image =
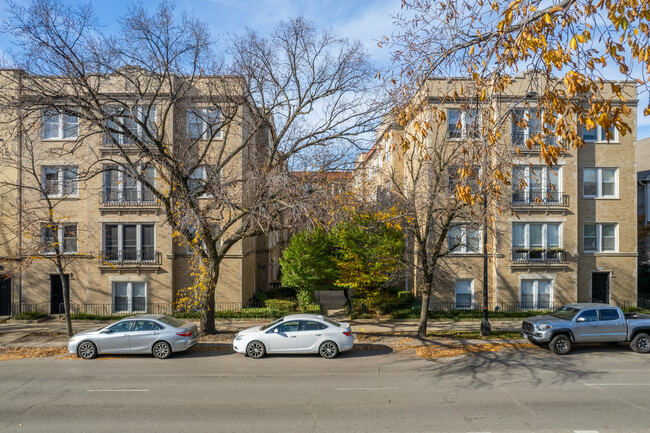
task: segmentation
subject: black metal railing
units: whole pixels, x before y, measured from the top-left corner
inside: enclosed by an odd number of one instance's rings
[[[488,310],[492,312],[501,312],[512,313],[535,310],[547,311],[551,311],[567,303],[568,302],[559,302],[539,300],[532,302],[488,302]],[[448,312],[460,310],[474,310],[479,311],[483,310],[483,302],[451,302],[447,303],[431,303],[429,307],[429,311]]]
[[[541,262],[546,263],[568,263],[567,256],[565,250],[552,248],[550,249],[516,249],[512,250],[512,262],[517,263],[537,263]]]
[[[105,250],[101,251],[101,260],[108,263],[125,265],[132,264],[151,264],[160,265],[162,262],[162,254],[152,248],[143,248],[138,250],[132,249],[121,249],[123,250],[113,249]]]
[[[104,188],[101,196],[102,204],[113,206],[139,206],[154,205],[158,203],[151,191],[145,190],[139,191],[136,189]]]
[[[569,196],[563,192],[555,191],[544,191],[536,189],[529,189],[527,190],[520,190],[512,191],[511,202],[511,206],[515,207],[520,206],[536,206],[551,207],[549,206],[565,207],[569,207]]]

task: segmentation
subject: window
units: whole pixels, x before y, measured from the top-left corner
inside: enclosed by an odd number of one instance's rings
[[[146,311],[146,283],[142,282],[113,282],[113,306],[114,312],[142,312]],[[127,332],[131,330],[129,329],[121,332]]]
[[[215,108],[196,108],[187,110],[187,137],[193,139],[202,139],[221,138],[220,123],[221,114],[219,110]]]
[[[123,167],[113,165],[106,168],[103,174],[103,203],[150,203],[155,201],[155,197],[152,191],[133,177],[126,173]],[[155,184],[155,171],[153,167],[145,167],[139,169],[147,182],[153,185]]]
[[[527,279],[525,280],[521,280],[521,303],[522,309],[551,309],[552,305],[552,286],[553,280],[549,279]]]
[[[588,130],[586,127],[582,126],[582,137],[585,142],[613,142],[617,141],[616,127],[610,127],[609,132],[612,139],[607,139],[605,130],[598,124],[594,129]]]
[[[617,224],[613,223],[599,224],[585,224],[583,231],[583,246],[584,252],[613,252],[617,250],[616,239]]]
[[[138,106],[133,108],[132,112],[127,109],[120,109],[113,107],[108,107],[106,115],[110,117],[106,121],[106,132],[104,139],[104,144],[115,144],[122,145],[133,144],[135,138],[148,143],[152,140],[147,133],[154,135],[156,134],[156,111],[155,107],[151,106],[147,112],[147,107]]]
[[[42,126],[41,131],[42,135],[42,139],[46,140],[53,139],[73,139],[78,137],[78,118],[79,117],[52,111],[45,111],[42,116]]]
[[[562,256],[562,252],[560,239],[561,227],[561,223],[513,223],[512,230],[513,261],[521,260],[525,261],[532,260],[559,260]]]
[[[598,320],[598,314],[597,310],[587,310],[579,315],[576,321],[593,322],[599,321]]]
[[[618,193],[617,188],[617,168],[585,168],[583,171],[583,197],[617,197]]]
[[[455,309],[471,309],[473,306],[473,279],[457,279],[455,283]]]
[[[562,195],[560,191],[560,166],[554,169],[546,166],[519,165],[513,169],[512,184],[513,194],[512,199],[512,203],[557,203],[561,201]]]
[[[447,236],[448,249],[452,253],[480,253],[482,249],[481,246],[481,230],[474,227],[468,224],[457,224],[450,227]]]
[[[113,333],[130,332],[132,328],[133,322],[134,321],[127,321],[123,322],[119,322],[112,325],[107,328],[108,329]]]
[[[78,168],[75,166],[42,166],[42,172],[43,192],[49,197],[78,196]]]
[[[276,329],[277,329],[279,333],[295,332],[299,330],[298,329],[300,321],[295,320],[297,321],[290,321],[279,324]]]
[[[155,261],[154,224],[105,224],[103,228],[103,234],[104,256],[107,261],[132,262]]]
[[[161,325],[149,320],[134,320],[133,332],[152,331],[161,330],[165,329]]]
[[[481,119],[477,110],[471,110],[449,109],[447,113],[447,137],[450,139],[473,138],[477,138],[480,136],[481,128]]]
[[[469,186],[472,194],[476,194],[480,192],[479,177],[479,167],[469,167],[452,165],[448,167],[448,194],[456,194],[458,185],[463,186]]]
[[[62,224],[54,228],[44,223],[41,228],[41,252],[44,254],[51,254],[55,253],[58,246],[62,246],[61,250],[64,254],[68,253],[69,254],[76,253],[78,244],[77,228],[77,224]]]
[[[599,310],[600,318],[601,321],[610,321],[619,320],[620,317],[618,312],[616,309],[608,308],[606,309],[601,309]]]

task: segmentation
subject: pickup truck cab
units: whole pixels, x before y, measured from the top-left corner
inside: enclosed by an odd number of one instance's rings
[[[574,343],[613,342],[630,342],[630,348],[636,352],[643,353],[650,353],[650,315],[638,313],[625,313],[618,307],[605,304],[582,303],[564,305],[548,315],[529,317],[522,322],[522,333],[524,337],[537,344],[548,344],[551,351],[560,355],[568,353]]]

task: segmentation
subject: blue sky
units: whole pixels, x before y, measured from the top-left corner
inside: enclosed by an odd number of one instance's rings
[[[192,12],[206,22],[219,41],[219,36],[239,33],[249,26],[263,34],[273,28],[278,22],[292,17],[303,16],[320,27],[330,28],[348,38],[358,39],[365,44],[372,59],[378,67],[385,68],[389,63],[390,57],[387,49],[377,47],[377,41],[395,31],[392,16],[400,12],[401,0],[176,0],[175,4],[179,10]],[[122,15],[131,1],[117,0],[90,0],[101,23],[110,31],[117,28],[116,21]],[[642,115],[643,107],[647,105],[647,94],[639,101],[637,139],[650,137],[650,118]],[[159,1],[153,0],[141,0],[145,7],[154,8]],[[6,0],[0,0],[0,4],[6,5]],[[83,3],[78,0],[72,0],[73,3]],[[0,48],[5,44],[0,41]]]

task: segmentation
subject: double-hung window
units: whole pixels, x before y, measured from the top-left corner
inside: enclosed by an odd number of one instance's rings
[[[143,262],[151,262],[155,260],[155,235],[154,224],[104,224],[103,229],[103,234],[104,256],[107,261],[134,263]]]
[[[583,246],[584,252],[615,252],[617,249],[617,223],[592,223],[590,224],[585,224],[583,230]]]
[[[116,165],[106,167],[103,176],[103,202],[108,204],[115,203],[150,203],[156,201],[153,192],[142,183],[134,177],[125,172],[124,168]],[[155,172],[154,167],[140,167],[139,170],[147,183],[155,185]]]
[[[150,136],[156,136],[156,106],[147,107],[137,106],[131,109],[111,107],[107,107],[106,132],[104,139],[104,143],[109,145],[113,144],[124,145],[133,144],[136,139],[145,142],[151,142]]]
[[[540,133],[541,129],[540,119],[540,115],[537,111],[526,108],[513,109],[512,136],[513,144],[517,147],[522,147],[526,146],[526,143],[529,138]]]
[[[449,109],[447,112],[447,137],[450,139],[475,138],[480,137],[481,129],[481,120],[480,113],[476,110]]]
[[[561,223],[513,223],[512,227],[513,261],[558,260],[562,257],[561,241],[560,243]]]
[[[585,168],[583,171],[583,197],[588,198],[617,197],[618,195],[617,184],[617,168],[593,167],[595,168]]]
[[[42,119],[41,138],[44,140],[58,140],[74,139],[78,137],[78,130],[79,122],[77,116],[61,113],[54,111],[45,111],[42,115]]]
[[[602,142],[614,142],[618,139],[617,135],[617,131],[615,127],[610,127],[609,130],[610,136],[613,138],[609,139],[607,137],[606,130],[601,127],[600,125],[596,125],[596,127],[590,130],[583,126],[581,129],[582,131],[582,137],[584,141],[589,143]]]
[[[553,279],[521,279],[521,303],[522,309],[550,309],[552,306],[552,295]]]
[[[513,194],[512,199],[512,203],[557,203],[561,201],[560,179],[561,168],[557,167],[553,168],[546,166],[517,165],[513,170],[512,183]]]
[[[55,227],[45,224],[41,225],[41,250],[42,254],[52,254],[56,252],[58,246],[60,245],[62,253],[72,254],[77,252],[78,239],[77,228],[77,224],[60,224]]]
[[[44,194],[50,197],[61,197],[78,196],[78,167],[74,166],[42,166],[42,176],[43,190]]]
[[[473,279],[457,279],[455,283],[455,309],[472,309],[474,300],[473,287]]]
[[[481,230],[470,224],[454,224],[449,229],[447,235],[447,240],[448,250],[452,253],[460,254],[465,253],[471,254],[474,253],[479,253],[482,251],[481,242]]]
[[[113,282],[113,306],[114,312],[146,312],[146,282],[115,282]]]
[[[202,139],[221,138],[221,114],[219,110],[215,108],[195,108],[187,110],[187,138],[194,139]]]

